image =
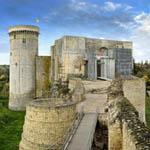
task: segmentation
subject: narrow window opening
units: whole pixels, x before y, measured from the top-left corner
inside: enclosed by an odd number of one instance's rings
[[[16,39],[16,35],[14,35],[14,39]]]
[[[26,39],[23,38],[22,42],[25,43],[26,43]]]

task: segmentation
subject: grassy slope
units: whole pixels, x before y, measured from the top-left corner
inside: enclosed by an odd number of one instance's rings
[[[147,97],[146,100],[146,117],[147,125],[150,129],[150,97]]]
[[[7,106],[8,106],[8,99],[0,99],[0,150],[18,150],[18,146],[21,139],[22,128],[24,123],[24,118],[25,112],[17,112],[9,110]]]

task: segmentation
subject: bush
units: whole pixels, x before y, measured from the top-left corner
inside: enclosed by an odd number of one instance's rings
[[[3,74],[3,75],[0,76],[0,81],[8,81],[8,76],[7,76]]]
[[[139,71],[138,71],[136,76],[140,78],[144,76],[144,73]]]

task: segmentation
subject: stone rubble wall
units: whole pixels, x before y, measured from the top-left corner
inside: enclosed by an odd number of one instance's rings
[[[123,85],[126,81],[122,79],[114,81],[113,81],[108,91],[109,114],[108,122],[109,140],[109,149],[112,150],[150,150],[150,129],[148,129],[144,123],[140,120],[139,115],[139,111],[141,110],[138,110],[133,106],[131,102],[133,102],[124,97]],[[135,90],[130,88],[130,93]],[[138,86],[138,84],[136,81],[136,86]],[[141,80],[140,82],[139,80],[139,86],[140,84]],[[132,85],[131,83],[131,87],[133,88]],[[137,100],[139,99],[136,96]]]
[[[123,124],[123,134],[124,132],[123,137],[123,150],[136,150],[136,145],[134,141],[134,137],[132,137],[132,132],[128,127],[128,125],[125,121]]]
[[[23,128],[22,139],[20,143],[20,150],[46,150],[51,149],[51,145],[55,144],[54,145],[53,149],[58,150],[60,146],[61,144],[62,146],[62,138],[71,124],[75,117],[76,111],[76,103],[72,102],[68,102],[64,103],[62,100],[50,99],[44,99],[40,100],[37,100],[30,103],[27,107],[25,121],[24,127]],[[58,143],[55,142],[58,141]]]

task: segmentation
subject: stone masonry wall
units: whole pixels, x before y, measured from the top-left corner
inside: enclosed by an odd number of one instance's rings
[[[20,143],[20,150],[46,150],[50,149],[59,150],[59,147],[63,144],[62,142],[62,138],[71,124],[75,117],[76,111],[76,103],[72,102],[68,102],[64,103],[63,100],[57,99],[40,99],[42,100],[37,100],[30,103],[27,107],[25,121],[24,127],[23,128],[22,139]]]
[[[111,87],[110,85],[108,94],[109,112],[108,127],[109,135],[109,149],[112,150],[150,150],[150,129],[148,129],[145,125],[139,118],[138,112],[128,99],[124,97],[123,86],[124,80],[117,80],[112,82]]]
[[[70,90],[73,91],[77,83],[78,82],[82,82],[81,78],[70,78],[69,81],[69,85],[68,85]]]
[[[51,60],[51,57],[49,56],[37,56],[36,59],[36,96],[37,98],[46,97],[48,96],[48,92],[50,91],[49,87],[51,82],[50,79],[50,74],[51,62],[50,64]]]
[[[124,80],[123,86],[124,96],[128,98],[132,105],[136,108],[139,113],[139,118],[140,116],[141,121],[145,122],[145,93],[146,93],[145,89],[146,89],[145,85],[145,81],[144,77],[143,79],[137,78],[132,79]]]
[[[132,42],[122,41],[115,41],[109,40],[95,39],[82,37],[70,36],[65,36],[55,41],[55,45],[51,47],[52,65],[52,73],[55,77],[55,81],[61,78],[64,81],[68,80],[68,76],[71,74],[80,75],[84,76],[85,75],[93,79],[97,78],[96,68],[95,66],[96,60],[95,55],[98,54],[100,49],[102,48],[111,49],[116,48],[121,48],[132,49]]]
[[[73,101],[80,102],[84,100],[85,98],[85,88],[83,82],[84,81],[79,78],[71,78],[69,81],[69,88],[72,93],[72,99]]]
[[[118,110],[119,111],[117,107],[117,101],[116,97],[118,97],[118,100],[123,94],[123,93],[121,89],[122,81],[120,80],[117,82],[113,81],[111,84],[111,85],[108,90],[109,91],[108,94],[108,107],[109,105],[108,110],[109,110],[108,115],[108,136],[109,134],[108,139],[109,143],[108,146],[109,150],[122,150],[122,139],[123,141],[122,134],[122,129],[121,124],[119,118],[117,118],[118,112],[119,114]]]
[[[10,44],[10,78],[9,87],[10,85],[9,92],[9,108],[13,110],[25,110],[26,106],[35,96],[36,91],[35,90],[35,61],[36,57],[38,54],[38,40],[39,28],[35,26],[15,26],[9,28]]]
[[[85,39],[80,37],[65,36],[64,38],[63,36],[64,45],[62,55],[63,61],[62,63],[64,67],[63,68],[64,80],[66,80],[70,74],[83,75],[84,75],[84,63],[83,58],[85,51]]]

